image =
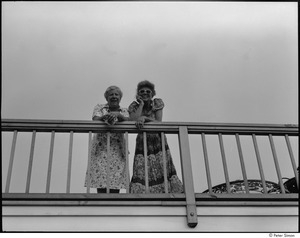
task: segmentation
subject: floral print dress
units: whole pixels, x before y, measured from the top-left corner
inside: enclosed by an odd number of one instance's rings
[[[91,150],[90,167],[86,173],[85,183],[85,187],[87,187],[88,181],[91,188],[108,188],[107,183],[109,183],[109,189],[122,189],[126,188],[127,174],[126,168],[125,145],[124,133],[110,133],[110,157],[108,156],[107,145],[107,133],[95,133],[92,140],[91,145]],[[98,116],[100,117],[110,112],[107,104],[97,104],[94,109],[93,113],[93,117]],[[120,108],[120,112],[124,117],[129,117],[128,110],[125,108]]]
[[[147,133],[147,155],[148,173],[148,177],[149,193],[165,193],[164,173],[162,148],[161,137],[160,133]],[[136,146],[133,165],[133,174],[130,185],[130,193],[145,193],[145,160],[144,156],[143,133],[138,133],[136,140]],[[168,190],[169,193],[183,193],[183,185],[176,173],[176,170],[173,163],[172,158],[166,137],[165,138],[165,145],[167,170]],[[155,98],[152,102],[152,109],[148,112],[143,112],[143,115],[155,119],[155,111],[163,109],[164,105],[163,101],[159,98]],[[138,104],[134,101],[129,107],[128,112],[133,112],[138,109]]]

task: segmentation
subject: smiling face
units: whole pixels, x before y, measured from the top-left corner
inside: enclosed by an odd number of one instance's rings
[[[150,88],[146,87],[142,87],[138,92],[138,96],[140,96],[143,101],[146,102],[151,100],[153,96],[153,93]]]
[[[118,90],[114,89],[108,92],[107,98],[106,98],[110,109],[118,109],[119,107],[120,102],[121,100],[121,96]]]

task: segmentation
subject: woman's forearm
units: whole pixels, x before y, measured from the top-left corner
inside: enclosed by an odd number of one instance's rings
[[[144,116],[145,123],[146,122],[160,122],[162,121],[163,111],[161,110],[159,110],[155,112],[155,118],[151,117],[148,117]]]
[[[148,117],[144,116],[145,120],[145,122],[155,122],[158,120]]]
[[[127,117],[123,115],[120,113],[118,115],[118,121],[129,121],[129,117]]]
[[[99,116],[101,117],[97,116],[95,116],[91,119],[95,121],[103,121],[104,116]]]
[[[130,113],[130,119],[132,120],[136,120],[140,117],[142,116],[142,112],[143,108],[144,107],[140,106],[136,109],[136,111]]]

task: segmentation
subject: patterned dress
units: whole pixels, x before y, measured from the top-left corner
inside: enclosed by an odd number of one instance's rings
[[[109,189],[121,189],[126,188],[126,177],[127,175],[126,170],[125,147],[125,141],[123,133],[110,133],[110,158],[108,158],[107,147],[107,133],[95,133],[93,136],[91,148],[90,169],[86,171],[85,186],[87,188],[88,180],[89,178],[91,188],[107,188],[107,181],[109,181]],[[94,109],[93,113],[93,117],[98,116],[100,117],[110,112],[107,104],[97,104]],[[123,116],[127,117],[129,116],[128,112],[126,108],[120,108],[120,112]],[[109,166],[109,169],[106,167]]]
[[[148,173],[148,177],[149,193],[164,193],[165,191],[164,175],[162,150],[161,137],[160,133],[147,133],[147,155]],[[138,133],[136,140],[136,146],[134,158],[133,169],[133,174],[130,185],[130,193],[145,193],[145,160],[144,156],[143,133]],[[165,136],[165,145],[167,170],[168,190],[169,193],[183,193],[183,185],[176,173],[176,170],[173,163],[169,147]],[[157,98],[152,101],[152,106],[150,112],[143,112],[143,115],[155,119],[155,111],[163,109],[164,105],[163,101]],[[135,101],[129,107],[128,111],[131,113],[138,109],[138,105]]]

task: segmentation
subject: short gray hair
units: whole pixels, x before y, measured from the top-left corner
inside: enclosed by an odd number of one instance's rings
[[[117,90],[119,92],[120,96],[121,99],[123,95],[123,94],[120,88],[116,86],[111,86],[107,88],[104,94],[104,96],[106,99],[107,100],[108,95],[110,91],[115,90]]]

